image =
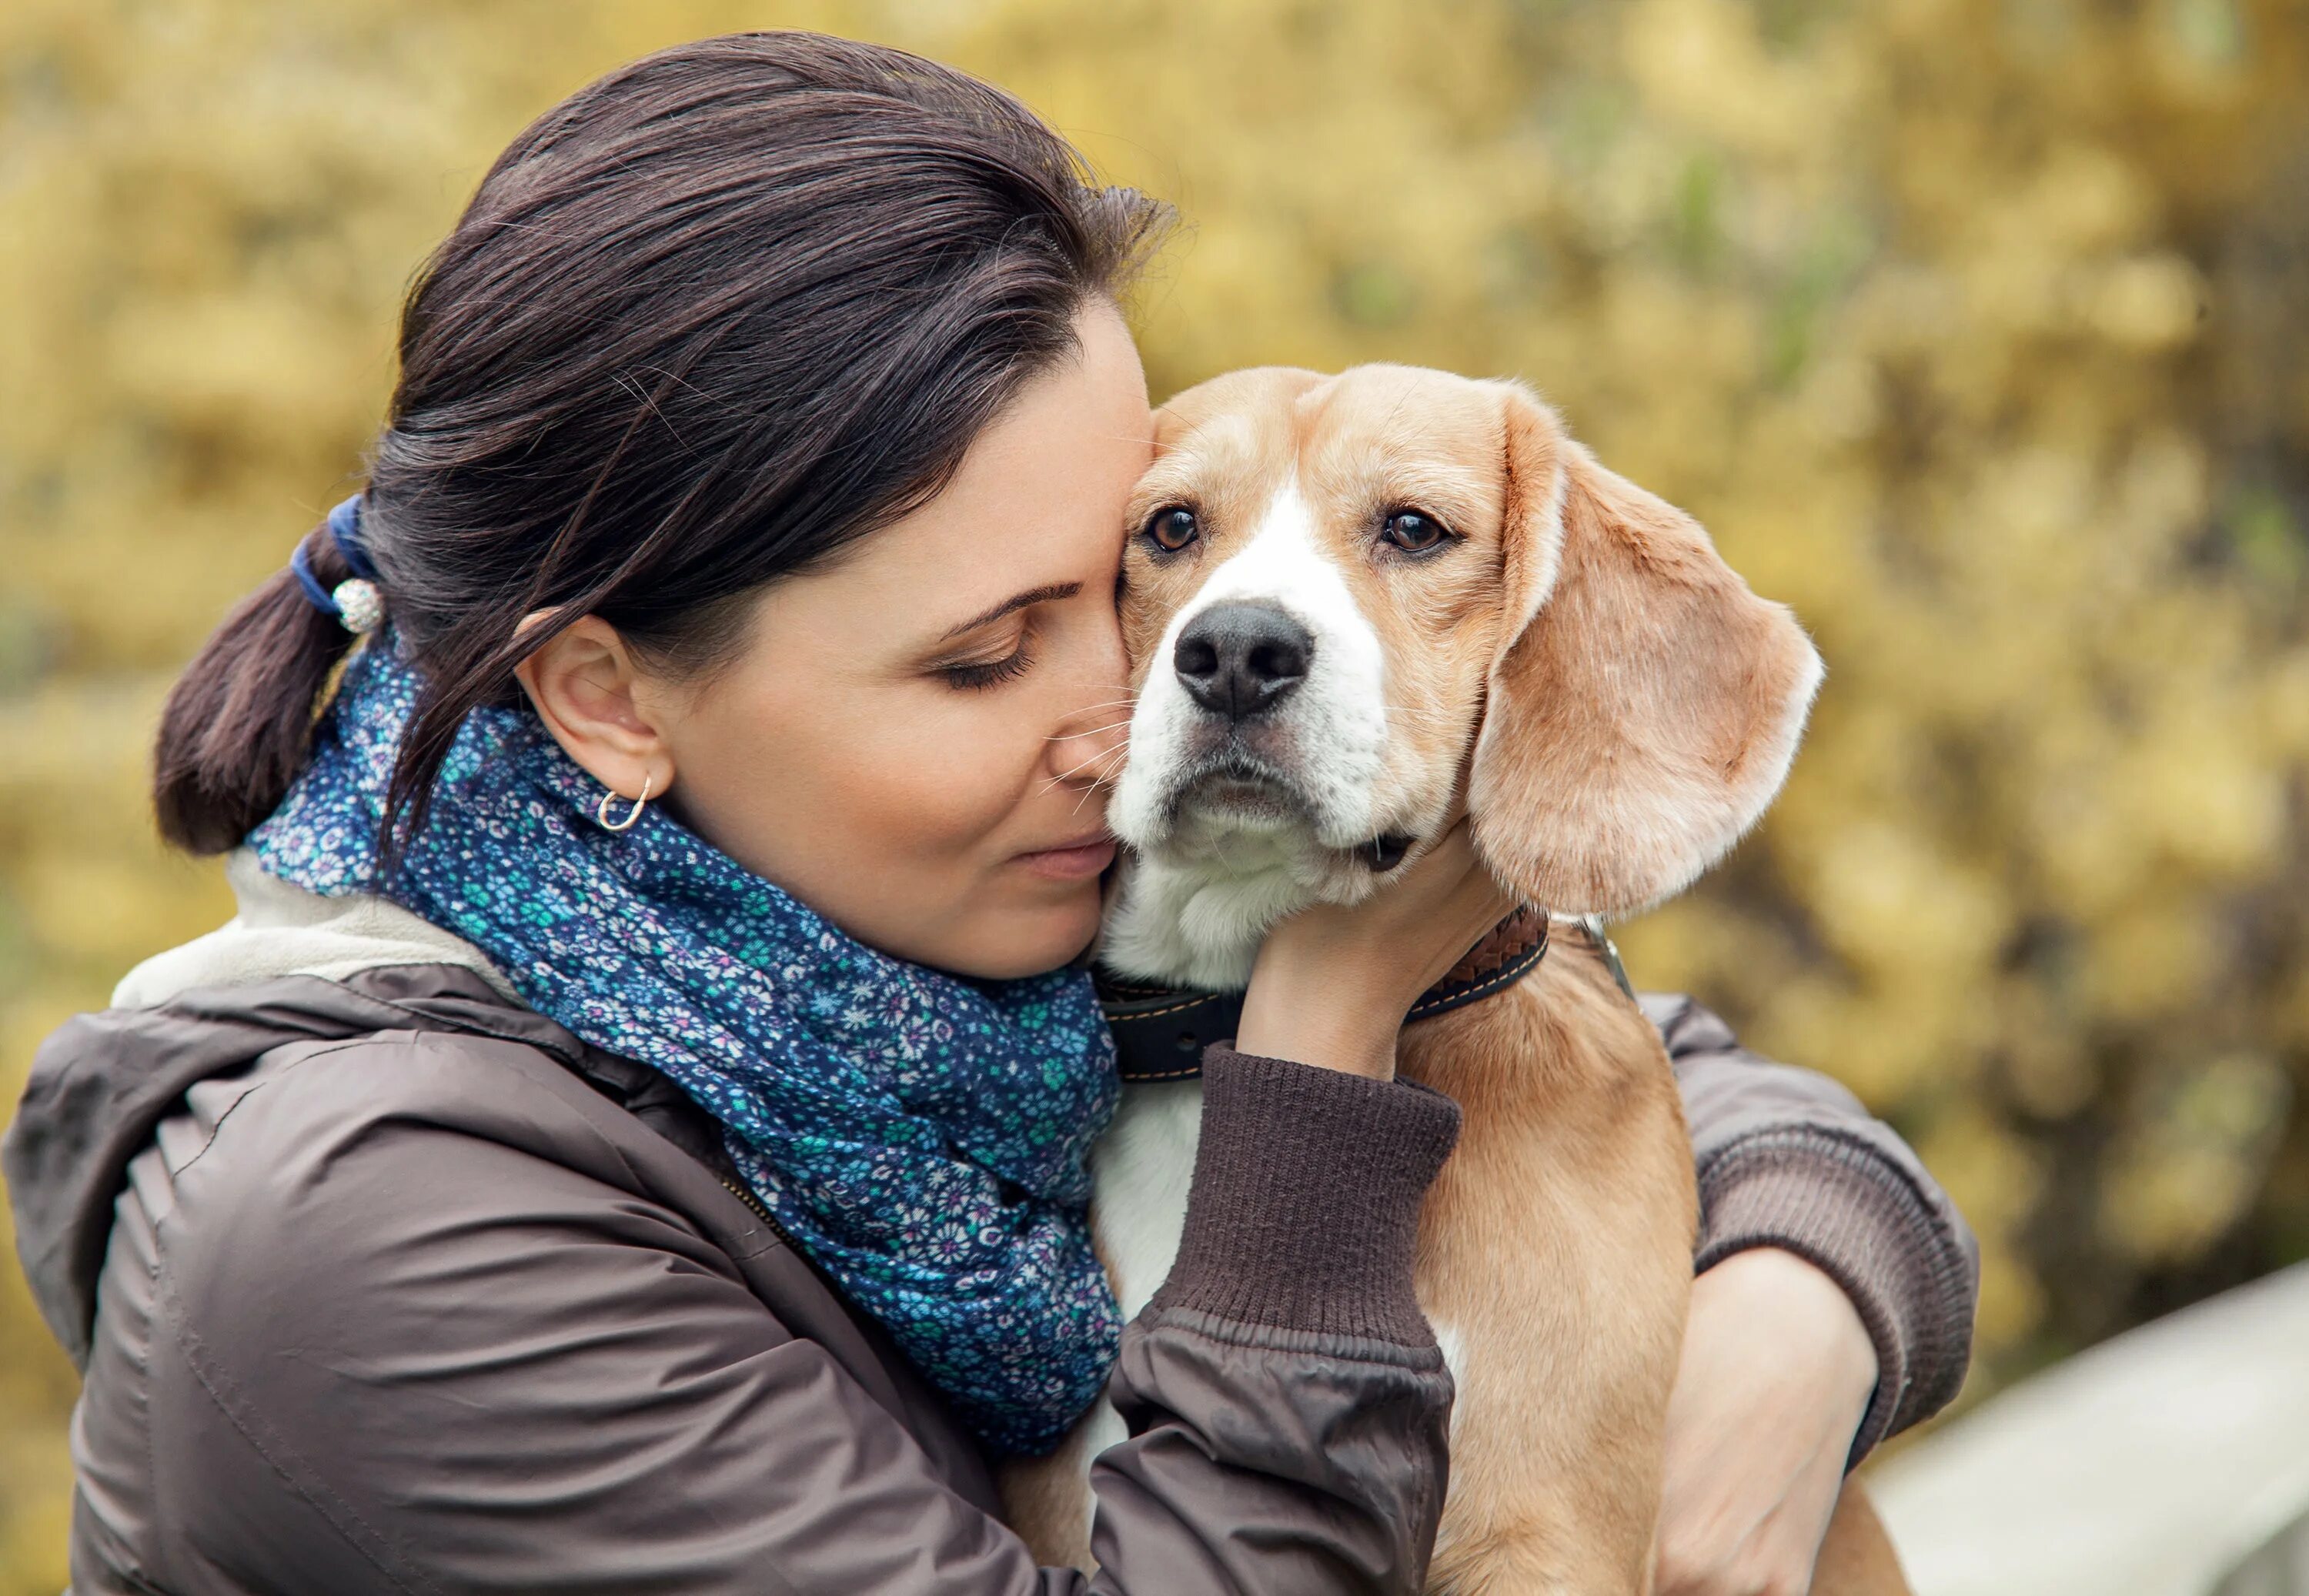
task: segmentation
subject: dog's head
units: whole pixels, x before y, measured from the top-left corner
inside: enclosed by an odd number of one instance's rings
[[[1760,816],[1785,777],[1821,670],[1816,653],[1785,607],[1755,597],[1691,518],[1603,468],[1521,384],[1371,365],[1331,376],[1279,367],[1235,372],[1188,391],[1158,413],[1157,458],[1135,495],[1121,605],[1138,702],[1110,820],[1148,867],[1205,878],[1266,876],[1277,894],[1351,901],[1441,828],[1464,772],[1477,848],[1502,882],[1558,911],[1625,914],[1673,893],[1717,858]]]

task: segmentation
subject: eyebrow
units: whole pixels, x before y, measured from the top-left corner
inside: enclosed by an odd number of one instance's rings
[[[1078,581],[1050,584],[1018,593],[947,629],[938,640],[941,643],[952,640],[984,626],[1018,610],[1040,603],[1070,598],[1081,592],[1083,584]]]

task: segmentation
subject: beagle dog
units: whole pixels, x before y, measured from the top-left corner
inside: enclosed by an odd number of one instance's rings
[[[1309,902],[1358,901],[1441,833],[1463,783],[1479,857],[1533,905],[1544,958],[1498,952],[1453,998],[1401,1031],[1398,1070],[1460,1102],[1463,1134],[1423,1210],[1416,1289],[1457,1383],[1450,1482],[1428,1589],[1455,1596],[1642,1596],[1650,1590],[1665,1415],[1686,1315],[1697,1213],[1691,1152],[1663,1043],[1630,997],[1594,920],[1578,936],[1568,917],[1629,915],[1681,891],[1756,822],[1785,779],[1822,669],[1788,610],[1752,594],[1693,520],[1604,468],[1526,387],[1378,364],[1332,375],[1278,367],[1236,372],[1189,390],[1159,412],[1156,458],[1135,492],[1121,601],[1137,705],[1109,821],[1129,851],[1105,920],[1100,962],[1115,978],[1210,993],[1240,992],[1267,928]],[[1094,1155],[1093,1228],[1126,1317],[1137,1315],[1165,1278],[1178,1245],[1198,1130],[1199,1081],[1127,1083],[1118,1117]],[[1103,1402],[1053,1458],[1009,1481],[1013,1516],[1048,1562],[1088,1563],[1088,1460],[1122,1431]],[[1907,1590],[1866,1503],[1847,1488],[1813,1589],[1866,1596]]]

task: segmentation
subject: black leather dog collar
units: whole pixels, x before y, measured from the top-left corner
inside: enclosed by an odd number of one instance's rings
[[[1102,1006],[1115,1039],[1120,1075],[1126,1083],[1184,1080],[1200,1076],[1203,1049],[1210,1043],[1233,1039],[1241,1019],[1244,995],[1160,988],[1125,982],[1101,973],[1096,977]],[[1406,1022],[1437,1016],[1509,988],[1537,966],[1549,950],[1549,917],[1544,910],[1526,905],[1504,919],[1440,981],[1423,994],[1405,1016]]]

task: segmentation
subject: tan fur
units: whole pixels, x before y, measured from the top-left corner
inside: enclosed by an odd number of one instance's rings
[[[1091,1426],[1077,1423],[1053,1452],[1044,1457],[1007,1459],[996,1471],[1004,1519],[1025,1540],[1040,1566],[1074,1567],[1088,1571],[1095,1566],[1091,1549],[1086,1497]]]
[[[1910,1589],[1890,1538],[1864,1489],[1855,1481],[1846,1480],[1817,1558],[1812,1590],[1818,1596],[1907,1596]]]
[[[1690,1285],[1697,1206],[1678,1096],[1657,1034],[1618,989],[1598,956],[1566,932],[1537,971],[1506,995],[1407,1029],[1401,1046],[1401,1073],[1450,1094],[1463,1105],[1463,1136],[1423,1212],[1417,1290],[1431,1322],[1451,1327],[1461,1347],[1449,1493],[1430,1589],[1459,1596],[1500,1592],[1635,1592],[1646,1590],[1661,1470],[1663,1425]]]
[[[1205,544],[1194,559],[1128,560],[1122,617],[1139,686],[1167,623],[1291,479],[1317,513],[1319,539],[1385,646],[1389,738],[1377,792],[1405,833],[1435,835],[1464,778],[1481,853],[1505,882],[1556,910],[1628,912],[1681,889],[1755,821],[1781,781],[1818,678],[1818,659],[1786,609],[1759,599],[1723,564],[1696,522],[1602,468],[1526,388],[1400,367],[1364,367],[1336,377],[1277,367],[1231,374],[1180,395],[1159,415],[1158,455],[1130,506],[1135,523],[1171,503],[1195,508]],[[1405,1029],[1398,1066],[1463,1105],[1463,1136],[1423,1211],[1416,1281],[1423,1305],[1459,1349],[1449,1493],[1429,1588],[1440,1596],[1640,1596],[1650,1589],[1665,1417],[1688,1302],[1697,1203],[1680,1101],[1659,1038],[1579,935],[1560,922],[1556,950],[1510,992]],[[1907,1589],[1864,1503],[1848,1491],[1813,1589],[1843,1596],[1893,1596]],[[1082,1496],[1059,1480],[1080,1459],[1018,1474],[1016,1519],[1047,1557],[1077,1561]],[[1462,540],[1446,558],[1406,560],[1375,541],[1387,513],[1408,506],[1439,518]]]

